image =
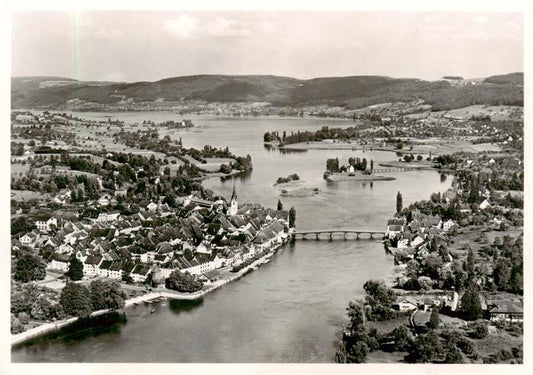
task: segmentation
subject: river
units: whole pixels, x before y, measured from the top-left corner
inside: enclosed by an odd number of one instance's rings
[[[260,362],[293,363],[300,362],[331,363],[346,320],[345,309],[349,301],[363,295],[362,284],[369,279],[393,279],[393,258],[385,253],[379,240],[336,240],[332,241],[300,241],[288,246],[269,263],[241,279],[207,295],[197,303],[170,301],[158,303],[155,314],[150,314],[151,306],[135,306],[127,310],[128,322],[85,334],[46,337],[12,349],[12,362]],[[236,155],[251,154],[254,170],[249,176],[235,180],[239,203],[256,202],[274,208],[279,197],[279,189],[272,186],[278,177],[297,173],[305,185],[318,188],[321,193],[312,197],[283,197],[282,201],[286,209],[296,207],[298,229],[349,228],[383,230],[387,219],[394,212],[397,191],[402,193],[404,205],[429,197],[432,192],[443,191],[450,186],[451,178],[441,182],[439,174],[433,171],[418,171],[389,173],[397,180],[393,181],[327,183],[322,177],[327,158],[338,157],[345,165],[349,156],[373,159],[375,163],[397,159],[392,152],[379,152],[313,150],[286,154],[263,147],[264,131],[314,130],[326,125],[340,127],[354,126],[352,122],[344,120],[268,117],[248,117],[226,118],[207,116],[185,116],[194,122],[195,128],[169,131],[172,137],[181,137],[185,147],[202,147],[206,144],[229,148]],[[105,120],[109,116],[129,122],[180,120],[181,116],[165,112],[134,112],[130,113],[73,113],[80,117]],[[233,182],[213,178],[205,181],[203,185],[230,198]]]

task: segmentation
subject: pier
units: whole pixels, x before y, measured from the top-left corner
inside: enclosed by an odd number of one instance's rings
[[[373,230],[358,230],[331,229],[327,230],[319,230],[301,231],[297,231],[293,232],[292,237],[293,239],[306,240],[312,239],[317,240],[326,239],[330,240],[337,239],[341,239],[345,240],[352,239],[358,240],[359,239],[369,239],[380,238],[385,235],[385,231]]]

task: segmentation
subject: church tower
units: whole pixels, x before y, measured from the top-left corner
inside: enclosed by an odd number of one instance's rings
[[[233,183],[233,190],[232,195],[230,201],[230,207],[228,212],[230,216],[232,216],[236,215],[238,207],[238,203],[236,191],[235,187],[235,183]]]

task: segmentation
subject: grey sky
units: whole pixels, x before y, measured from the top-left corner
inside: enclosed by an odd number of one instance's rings
[[[448,13],[334,12],[81,12],[77,13],[39,12],[16,12],[12,14],[12,76],[50,75],[76,78],[81,80],[152,81],[168,77],[197,74],[268,74],[305,78],[370,74],[429,79],[437,79],[445,75],[459,75],[470,78],[523,71],[523,22],[521,13]]]

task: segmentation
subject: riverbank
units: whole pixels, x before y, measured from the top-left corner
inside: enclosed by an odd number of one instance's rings
[[[272,247],[269,252],[262,257],[237,272],[227,272],[221,276],[219,280],[212,282],[200,291],[192,293],[183,293],[164,288],[156,288],[148,293],[125,300],[124,310],[137,304],[157,300],[163,298],[181,300],[196,300],[217,289],[231,282],[238,280],[251,271],[256,269],[263,264],[268,263],[269,259],[283,246],[288,242],[290,235],[285,241]],[[71,317],[66,319],[44,324],[15,335],[11,335],[11,346],[21,344],[35,338],[57,331],[78,321],[79,317]],[[105,309],[96,311],[90,314],[91,318],[104,315],[114,310]]]

